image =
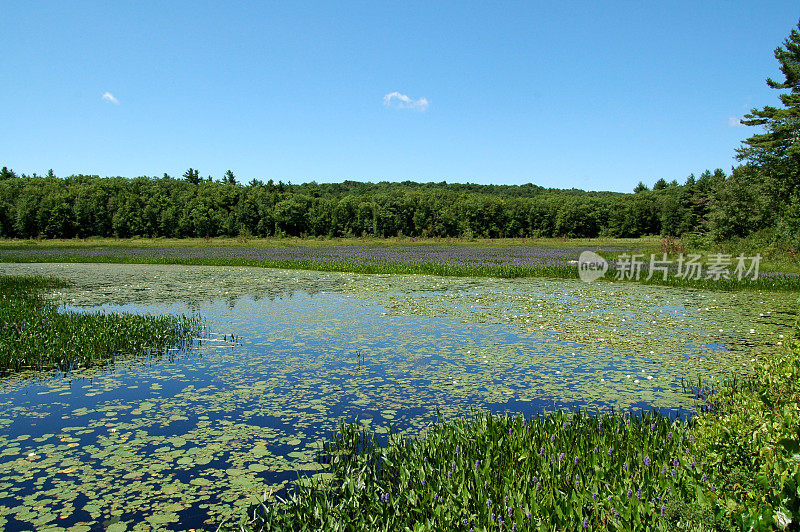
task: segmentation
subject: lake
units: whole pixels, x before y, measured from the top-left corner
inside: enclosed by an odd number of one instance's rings
[[[534,415],[557,408],[618,409],[633,411],[654,408],[682,417],[690,414],[696,402],[682,387],[701,378],[712,385],[732,372],[747,374],[756,355],[782,349],[781,336],[791,334],[797,296],[789,293],[717,292],[604,282],[586,284],[576,280],[460,278],[308,272],[248,268],[93,264],[0,264],[0,274],[48,274],[74,283],[49,295],[71,311],[200,314],[208,327],[192,348],[146,359],[120,360],[112,367],[80,370],[66,376],[50,372],[19,373],[2,379],[0,387],[0,525],[9,530],[51,527],[75,530],[100,529],[207,528],[227,519],[235,523],[248,505],[302,475],[316,472],[315,447],[343,421],[358,422],[384,436],[391,431],[420,432],[439,415],[446,419],[480,409]]]

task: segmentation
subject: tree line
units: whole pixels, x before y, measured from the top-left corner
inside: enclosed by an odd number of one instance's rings
[[[713,216],[717,188],[727,180],[724,171],[705,172],[696,179],[692,176],[682,185],[661,180],[650,190],[642,185],[632,194],[549,189],[533,185],[490,185],[401,182],[364,183],[351,181],[329,184],[307,183],[299,185],[254,180],[245,185],[238,183],[230,170],[221,181],[197,178],[196,169],[190,169],[183,179],[169,177],[106,178],[76,174],[68,177],[19,175],[4,167],[0,176],[0,236],[18,238],[133,237],[299,236],[452,237],[633,237],[656,234],[673,235],[708,230]]]

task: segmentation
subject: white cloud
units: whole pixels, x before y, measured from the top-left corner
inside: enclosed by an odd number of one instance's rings
[[[743,125],[738,117],[729,117],[728,119],[728,123],[729,127],[735,128],[738,127],[742,127]]]
[[[106,92],[102,95],[102,99],[105,101],[118,105],[119,103],[118,99],[112,94],[110,92]]]
[[[414,99],[406,95],[396,91],[386,94],[383,98],[383,104],[388,107],[392,107],[400,109],[412,109],[420,111],[426,110],[429,106],[428,100],[424,97]]]

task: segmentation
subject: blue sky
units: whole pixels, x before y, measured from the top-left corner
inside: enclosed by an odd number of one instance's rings
[[[229,168],[244,182],[254,178],[290,181],[401,180],[515,184],[531,182],[548,187],[630,191],[640,179],[651,185],[658,178],[685,180],[689,173],[735,165],[734,149],[755,130],[736,123],[751,107],[777,103],[777,92],[766,87],[764,79],[780,75],[772,53],[800,19],[797,2],[522,2],[518,3],[370,2],[42,2],[3,2],[3,27],[0,49],[0,163],[20,172],[114,175],[180,175],[190,166],[218,178]]]

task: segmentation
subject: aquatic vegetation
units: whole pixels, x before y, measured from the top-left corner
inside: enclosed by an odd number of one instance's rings
[[[389,433],[420,434],[435,420],[437,407],[446,421],[471,411],[522,412],[528,420],[553,409],[638,412],[655,407],[684,419],[699,401],[685,394],[681,383],[704,375],[714,387],[729,373],[754,371],[753,352],[765,356],[777,349],[776,335],[788,332],[794,319],[792,295],[781,292],[709,292],[629,284],[584,284],[577,280],[529,279],[479,279],[414,275],[398,276],[233,267],[43,263],[0,265],[0,274],[52,276],[69,284],[41,292],[44,299],[68,311],[179,315],[189,312],[201,315],[208,327],[202,339],[179,357],[116,362],[111,372],[101,367],[75,369],[68,378],[42,378],[40,372],[18,372],[0,382],[0,525],[8,529],[107,525],[147,528],[215,528],[222,520],[234,524],[264,492],[286,498],[284,487],[299,476],[323,470],[315,451],[341,420],[369,427],[383,444]]]
[[[481,413],[472,418],[437,422],[419,437],[396,436],[383,448],[369,431],[356,425],[343,425],[333,439],[322,447],[320,459],[327,469],[314,477],[296,482],[285,498],[268,492],[260,504],[252,505],[240,527],[246,530],[399,529],[428,530],[625,530],[726,529],[763,530],[786,529],[800,518],[800,343],[793,338],[790,350],[759,362],[761,372],[745,381],[730,379],[710,399],[710,408],[689,423],[672,420],[657,413],[634,416],[619,414],[556,413],[527,419],[522,416]]]
[[[250,530],[422,529],[429,530],[490,530],[671,529],[675,522],[666,512],[676,507],[676,501],[695,501],[701,493],[714,491],[714,485],[701,481],[708,471],[704,459],[696,452],[697,444],[684,437],[688,425],[656,414],[638,416],[557,412],[543,417],[526,418],[522,416],[481,413],[469,418],[435,423],[419,437],[395,437],[383,448],[364,428],[344,425],[321,453],[320,460],[328,465],[325,472],[297,484],[283,502],[268,493],[267,502],[252,506],[243,527]],[[711,524],[714,515],[694,503],[698,526]]]
[[[574,263],[583,250],[601,251],[611,261],[620,253],[632,250],[613,246],[600,250],[597,246],[507,245],[509,246],[428,244],[379,245],[295,245],[260,247],[230,246],[98,246],[94,247],[36,246],[8,246],[0,249],[0,262],[56,262],[146,264],[173,264],[219,266],[240,266],[370,274],[419,274],[443,276],[512,278],[537,277],[577,279],[577,267]],[[657,274],[647,281],[647,263],[641,280],[622,280],[626,283],[640,282],[647,284],[714,290],[739,290],[743,289],[793,291],[800,291],[800,275],[791,272],[767,271],[757,279],[682,279],[671,275],[664,279]]]
[[[123,314],[59,312],[54,304],[44,301],[41,291],[64,286],[57,280],[32,277],[2,277],[0,279],[0,371],[27,369],[55,368],[62,371],[111,362],[118,355],[144,355],[159,354],[167,348],[184,345],[196,336],[201,326],[200,318],[168,316],[157,317]]]

